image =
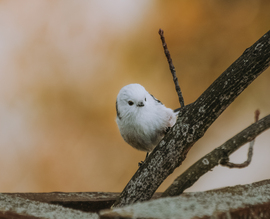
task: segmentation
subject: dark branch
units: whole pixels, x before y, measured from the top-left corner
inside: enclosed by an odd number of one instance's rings
[[[178,177],[166,190],[162,195],[162,197],[171,196],[176,196],[182,194],[183,191],[190,187],[203,175],[214,168],[216,166],[220,164],[220,161],[226,158],[242,146],[248,142],[253,139],[264,131],[270,128],[270,114],[257,122],[253,124],[230,139],[220,146],[209,153],[194,164]]]
[[[255,140],[252,140],[250,143],[249,149],[248,152],[248,157],[246,161],[242,163],[238,164],[230,162],[229,163],[229,158],[227,157],[221,159],[220,161],[220,165],[230,168],[244,168],[248,166],[251,162],[251,161],[253,154],[253,148]]]
[[[137,171],[122,192],[120,196],[114,205],[116,207],[122,206],[141,201],[149,200],[160,185],[185,159],[188,152],[195,142],[200,139],[211,125],[221,114],[239,95],[242,92],[265,70],[269,67],[270,61],[270,30],[248,49],[223,73],[210,86],[195,102],[181,109],[176,123],[156,147],[144,163]]]
[[[173,65],[169,50],[168,50],[166,42],[164,36],[164,31],[161,29],[159,29],[159,33],[162,43],[163,49],[164,47],[164,52],[167,58],[167,62],[168,60],[170,70],[173,77],[173,80],[175,84],[175,88],[178,95],[179,101],[181,107],[184,107],[184,101],[181,90],[179,85],[178,80],[176,76],[176,73],[174,65]]]
[[[253,154],[253,148],[255,140],[255,137],[250,143],[248,153],[248,157],[246,161],[240,164],[236,164],[231,162],[229,162],[229,158],[228,156],[223,159],[220,160],[220,164],[223,166],[225,166],[231,168],[244,168],[248,166],[251,162]],[[255,122],[257,122],[259,118],[259,114],[260,114],[259,110],[256,110],[255,113]]]

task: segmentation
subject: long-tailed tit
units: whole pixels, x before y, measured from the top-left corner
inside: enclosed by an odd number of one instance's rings
[[[130,145],[136,149],[144,151],[151,152],[164,136],[167,130],[175,124],[177,117],[177,111],[178,109],[174,111],[170,108],[166,108],[163,104],[152,95],[147,92],[144,87],[139,84],[130,84],[123,87],[120,91],[117,97],[116,103],[116,107],[117,115],[116,121],[123,139]]]

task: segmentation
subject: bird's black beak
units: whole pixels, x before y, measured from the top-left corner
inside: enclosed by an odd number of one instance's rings
[[[136,105],[139,107],[143,107],[144,105],[144,103],[142,102],[140,102]]]

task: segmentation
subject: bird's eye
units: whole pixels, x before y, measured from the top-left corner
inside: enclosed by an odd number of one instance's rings
[[[131,107],[134,103],[132,101],[128,101],[128,103]]]

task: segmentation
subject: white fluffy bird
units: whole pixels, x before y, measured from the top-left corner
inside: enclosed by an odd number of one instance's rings
[[[152,95],[147,92],[144,87],[139,84],[130,84],[123,87],[120,91],[117,97],[116,103],[116,107],[117,115],[116,121],[123,139],[130,145],[136,149],[144,151],[151,152],[164,136],[169,128],[175,124],[177,118],[178,110],[174,110],[167,108],[158,100]]]

